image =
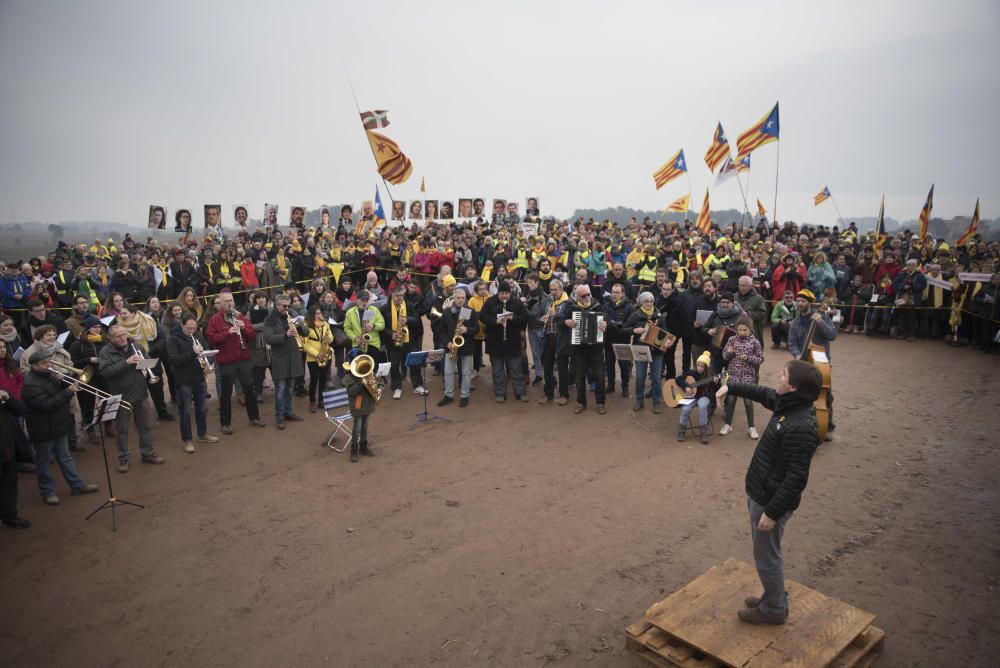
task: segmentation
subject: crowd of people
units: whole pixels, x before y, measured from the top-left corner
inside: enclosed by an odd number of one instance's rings
[[[217,396],[221,434],[234,434],[233,399],[245,410],[249,429],[267,428],[259,407],[266,391],[273,391],[275,429],[304,418],[293,410],[293,397],[307,397],[308,412],[323,410],[323,390],[346,385],[361,397],[348,363],[360,352],[390,364],[389,391],[398,400],[407,379],[416,395],[428,395],[427,373],[444,376],[440,405],[468,406],[477,378],[489,366],[494,402],[529,401],[529,388],[541,385],[537,403],[566,405],[573,394],[576,414],[586,410],[591,397],[598,413],[604,415],[607,394],[619,391],[637,411],[663,412],[662,380],[671,379],[692,395],[680,414],[678,440],[694,429],[707,443],[713,394],[724,370],[735,382],[754,383],[766,350],[784,349],[799,358],[809,342],[826,350],[838,334],[937,339],[995,354],[1000,292],[1000,245],[976,239],[959,248],[904,232],[886,240],[836,227],[733,223],[704,235],[687,223],[515,220],[375,226],[371,220],[325,220],[319,228],[210,230],[198,239],[189,230],[169,246],[147,239],[60,245],[46,256],[1,264],[0,423],[3,433],[0,519],[7,526],[28,526],[16,511],[16,471],[34,471],[45,504],[60,504],[49,463],[53,457],[73,495],[98,491],[77,473],[72,456],[104,435],[115,439],[119,474],[130,470],[129,432],[134,424],[142,463],[162,465],[152,429],[153,418],[178,422],[181,450],[194,454],[195,444],[219,441],[208,429],[207,400]],[[127,404],[113,421],[93,425],[95,406],[104,395],[120,395]],[[370,454],[365,416],[351,437],[351,459]],[[408,353],[426,349],[443,350],[427,370],[405,364]],[[649,348],[640,361],[618,358],[616,343]],[[727,397],[720,436],[732,432],[736,395]],[[599,334],[576,341],[581,322],[596,314]],[[648,342],[650,327],[669,334],[665,347]],[[746,401],[747,435],[758,438],[751,404]],[[374,410],[369,399],[358,401],[358,419]],[[144,357],[158,360],[153,368],[141,368]]]

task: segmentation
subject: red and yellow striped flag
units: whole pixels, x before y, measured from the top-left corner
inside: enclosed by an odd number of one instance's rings
[[[974,214],[967,231],[956,241],[956,245],[960,246],[970,241],[978,232],[978,227],[980,219],[980,212],[979,199],[977,199]]]
[[[687,172],[687,165],[684,156],[683,149],[680,149],[673,157],[658,170],[653,175],[657,191],[658,190],[675,178]]]
[[[760,217],[765,217],[767,213],[766,209],[759,198],[757,198],[758,213]]]
[[[395,142],[387,137],[372,131],[367,132],[372,151],[378,165],[378,171],[381,176],[394,185],[402,184],[409,178],[412,172],[412,163]]]
[[[696,221],[695,225],[702,233],[707,235],[711,228],[711,222],[709,196],[709,192],[706,187],[706,193],[703,204]]]
[[[690,195],[686,194],[676,200],[667,207],[666,211],[674,211],[686,213],[690,208]]]
[[[738,158],[742,158],[761,146],[779,139],[779,108],[777,102],[775,107],[763,117],[753,126],[739,136],[737,144],[738,148]]]
[[[713,139],[704,159],[709,168],[713,173],[717,167],[724,159],[730,155],[730,150],[728,140],[719,121]]]
[[[933,183],[919,217],[920,226],[918,239],[923,240],[926,238],[928,232],[929,222],[933,205],[933,200],[934,186]]]

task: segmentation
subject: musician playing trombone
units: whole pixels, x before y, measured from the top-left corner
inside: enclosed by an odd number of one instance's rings
[[[221,376],[220,412],[221,430],[223,434],[231,435],[232,399],[234,380],[238,378],[244,393],[246,413],[251,424],[256,427],[266,426],[260,419],[257,399],[252,378],[251,349],[256,333],[251,322],[236,310],[233,294],[227,290],[223,290],[219,296],[222,309],[209,319],[206,328],[206,337],[209,343],[219,351],[216,357],[217,371]]]
[[[118,457],[118,473],[127,473],[129,469],[128,429],[130,416],[135,422],[139,436],[139,447],[142,463],[162,464],[166,461],[155,452],[151,426],[147,410],[149,394],[146,375],[135,367],[143,357],[133,345],[124,327],[116,324],[108,330],[108,343],[99,352],[99,372],[107,384],[110,395],[122,395],[122,400],[131,403],[131,410],[119,409],[116,418],[116,442]]]

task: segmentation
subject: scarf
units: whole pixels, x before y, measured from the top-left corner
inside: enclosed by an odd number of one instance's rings
[[[640,311],[648,318],[646,319],[652,319],[652,316],[655,310],[655,306],[650,306],[648,307],[640,307]]]
[[[103,334],[87,334],[85,338],[88,343],[96,344],[101,342],[103,339]]]
[[[149,343],[156,339],[157,335],[157,325],[155,320],[147,314],[140,312],[135,312],[131,322],[126,324],[119,319],[117,323],[125,329],[129,337],[148,351],[149,347]]]
[[[553,277],[553,272],[550,270],[548,273],[539,271],[538,274],[540,280],[545,281],[549,280]]]
[[[398,306],[393,303],[390,305],[392,314],[391,322],[393,333],[399,328],[399,318],[405,323],[407,315],[406,304],[405,300]],[[402,345],[409,343],[409,330],[404,325],[403,330],[403,334]]]
[[[491,279],[492,267],[484,267],[481,275],[481,279],[485,282],[489,283]]]
[[[284,278],[288,273],[286,266],[286,257],[282,254],[278,254],[276,257],[276,266],[281,277]]]
[[[552,303],[552,307],[558,308],[562,304],[568,301],[568,296],[564,291],[557,300],[556,298]]]
[[[7,343],[13,343],[18,337],[18,333],[15,328],[10,334],[0,334],[0,339]]]
[[[161,286],[166,288],[168,276],[168,268],[166,264],[162,264],[157,266],[161,271]]]

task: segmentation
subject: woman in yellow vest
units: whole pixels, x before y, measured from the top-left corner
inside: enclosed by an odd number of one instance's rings
[[[303,341],[303,348],[306,355],[306,362],[309,372],[309,412],[316,413],[318,400],[322,398],[322,394],[325,389],[333,357],[333,334],[319,303],[311,303],[306,314],[305,322],[308,332]],[[326,358],[321,365],[319,357],[321,352],[325,352]]]

